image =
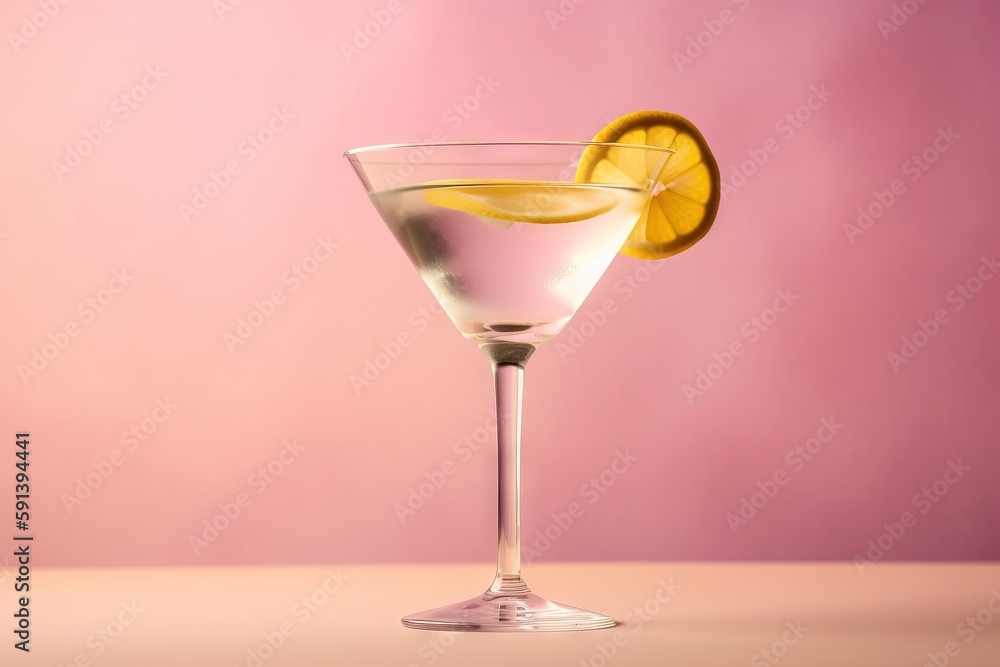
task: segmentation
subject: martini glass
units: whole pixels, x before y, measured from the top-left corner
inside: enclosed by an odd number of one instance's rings
[[[522,579],[520,561],[520,417],[524,368],[536,347],[561,331],[604,273],[648,205],[656,178],[672,151],[656,147],[585,142],[403,143],[359,148],[345,153],[368,191],[373,204],[413,264],[460,332],[484,351],[493,367],[498,427],[498,564],[494,581],[485,593],[466,601],[406,616],[401,621],[407,627],[433,630],[494,631],[583,630],[614,626],[612,617],[547,600],[533,593]],[[643,163],[651,177],[646,183],[634,183],[616,169],[592,169],[585,184],[574,181],[581,156],[592,163],[602,155],[612,155],[616,164]]]

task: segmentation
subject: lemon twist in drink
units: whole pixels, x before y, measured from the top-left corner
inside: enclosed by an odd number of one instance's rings
[[[641,259],[663,259],[690,248],[708,232],[717,214],[721,194],[720,175],[717,163],[702,134],[690,121],[676,114],[659,111],[642,111],[625,115],[613,121],[591,140],[603,144],[587,146],[579,160],[576,176],[577,183],[621,184],[626,187],[650,188],[650,196],[635,226],[621,249],[622,253]],[[482,183],[437,181],[428,185],[427,201],[435,205],[495,220],[540,224],[574,222],[604,212],[615,206],[609,193],[568,190],[566,185],[510,181]],[[664,155],[608,145],[615,144],[669,148],[673,153],[662,163]]]

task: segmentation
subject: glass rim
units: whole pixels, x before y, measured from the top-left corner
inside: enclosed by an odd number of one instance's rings
[[[342,153],[344,157],[351,158],[360,154],[402,149],[421,148],[453,147],[528,146],[579,147],[584,148],[590,146],[632,148],[668,154],[677,154],[674,149],[651,145],[616,142],[565,140],[522,140],[506,141],[443,141],[413,142],[378,144],[349,149]]]

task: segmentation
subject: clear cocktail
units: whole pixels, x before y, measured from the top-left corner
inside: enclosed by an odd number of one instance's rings
[[[580,306],[618,252],[653,260],[687,249],[707,231],[718,205],[718,169],[700,134],[684,119],[657,111],[626,116],[602,131],[607,137],[594,142],[516,142],[412,144],[369,147],[346,152],[380,214],[423,279],[464,337],[476,342],[492,362],[497,413],[498,497],[498,561],[494,582],[485,593],[465,601],[404,617],[404,625],[420,629],[495,631],[578,630],[610,627],[616,622],[609,616],[546,600],[531,592],[520,575],[520,414],[524,366],[538,345],[559,333]]]
[[[459,330],[469,339],[479,342],[498,340],[538,344],[558,333],[581,305],[622,245],[648,201],[649,193],[640,187],[542,182],[510,182],[484,180],[426,184],[378,191],[371,198],[405,252]]]

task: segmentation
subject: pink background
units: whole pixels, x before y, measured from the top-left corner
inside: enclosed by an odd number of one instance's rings
[[[586,2],[555,23],[560,2],[382,2],[246,2],[222,14],[212,1],[68,3],[47,19],[33,0],[15,0],[0,7],[0,156],[0,314],[4,517],[13,495],[14,432],[31,430],[32,524],[39,564],[126,564],[488,560],[494,557],[495,464],[488,446],[466,458],[463,437],[483,440],[493,399],[487,362],[444,318],[420,314],[433,300],[374,212],[341,152],[368,143],[424,140],[440,127],[448,139],[588,139],[616,115],[648,107],[680,112],[700,125],[733,185],[705,242],[647,273],[648,264],[620,256],[562,338],[544,346],[528,368],[524,415],[523,533],[539,559],[852,559],[880,542],[884,559],[996,559],[1000,554],[1000,476],[998,442],[1000,280],[989,280],[960,310],[950,293],[1000,250],[995,203],[1000,12],[995,2],[903,3],[914,14],[890,33],[893,2]],[[888,357],[941,308],[947,319],[908,362],[893,368]],[[242,345],[227,345],[226,335],[278,288],[282,301]],[[371,384],[356,391],[351,379],[405,331],[411,340]],[[230,160],[240,169],[197,216],[181,212]],[[861,235],[844,230],[898,179],[896,199]],[[395,508],[443,468],[454,472],[403,522]],[[785,456],[818,434],[823,418],[842,425],[804,466]],[[636,460],[601,494],[583,486],[610,468],[620,450]],[[88,134],[101,139],[69,174],[54,169]],[[609,298],[617,309],[596,332],[580,325]],[[302,451],[287,450],[270,483],[253,476],[294,439]],[[354,54],[344,50],[374,17],[386,23]],[[764,312],[785,288],[798,298],[782,315]],[[744,352],[726,370],[710,365],[736,341]],[[916,181],[907,161],[926,150],[934,162]],[[702,396],[685,397],[701,371],[717,376]],[[732,523],[744,498],[762,505],[744,524]],[[583,511],[565,530],[552,519],[577,502]],[[24,375],[36,350],[53,356],[36,375]],[[122,268],[131,279],[117,293],[103,291]],[[232,521],[219,514],[239,498],[249,502]],[[282,276],[299,264],[315,270],[299,282]],[[259,133],[272,143],[252,151],[242,142]],[[213,519],[224,529],[210,541],[202,532]],[[171,414],[155,410],[157,399],[171,401]],[[950,461],[969,469],[946,477]],[[926,486],[936,501],[914,499]]]

